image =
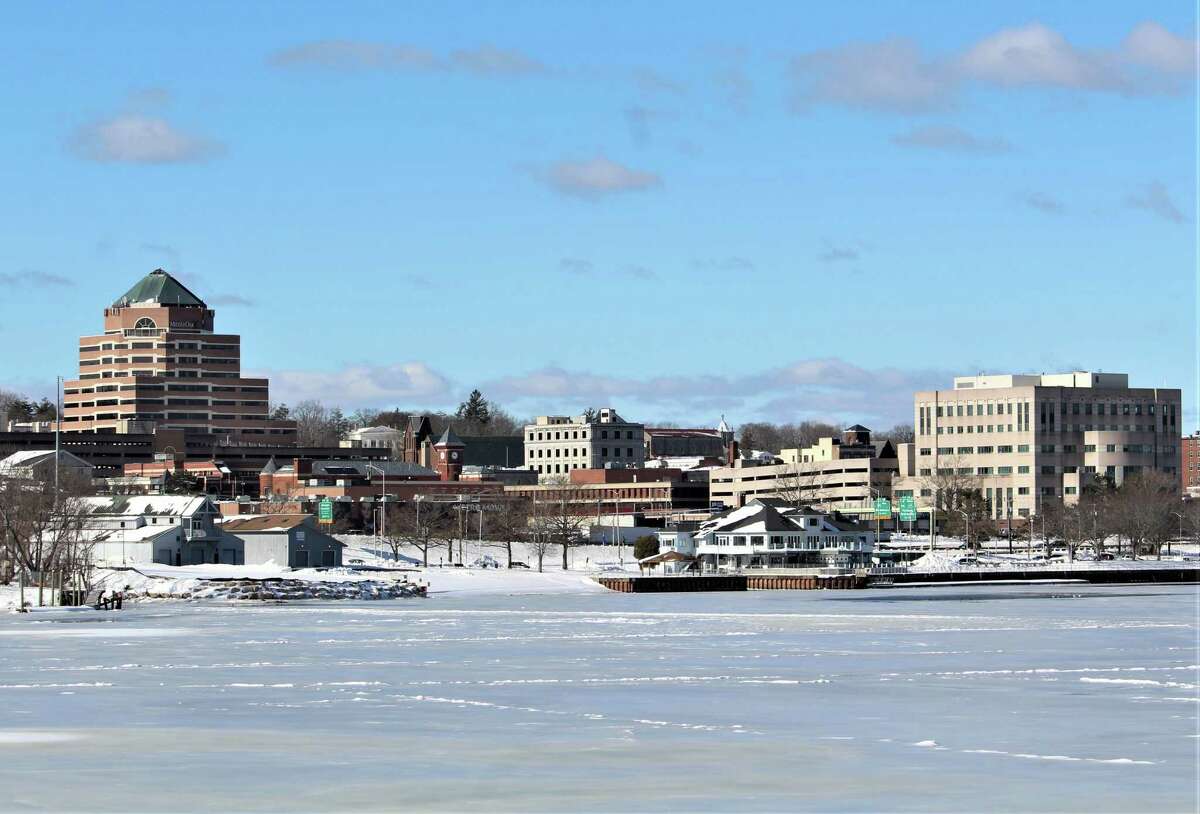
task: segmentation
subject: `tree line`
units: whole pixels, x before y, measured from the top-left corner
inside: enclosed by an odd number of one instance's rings
[[[347,415],[339,406],[325,404],[318,400],[305,400],[290,406],[284,404],[272,405],[271,418],[296,421],[297,427],[297,441],[300,446],[336,446],[354,430],[371,426],[385,426],[403,430],[411,417],[429,416],[434,435],[439,435],[451,424],[459,435],[472,436],[493,436],[520,435],[526,421],[519,420],[499,406],[492,403],[476,388],[460,405],[457,411],[390,409],[361,408]]]
[[[44,397],[39,401],[31,399],[24,395],[11,391],[0,389],[0,413],[3,417],[3,422],[6,426],[8,421],[26,422],[33,421],[54,421],[57,417],[57,409],[55,403]]]
[[[987,499],[977,476],[963,473],[970,467],[947,466],[922,482],[933,492],[942,530],[947,534],[964,537],[969,548],[977,550],[981,541],[1006,537],[1007,520],[1019,520],[1023,527],[1010,533],[1044,546],[1047,557],[1055,545],[1064,545],[1071,561],[1079,548],[1089,549],[1098,557],[1110,553],[1120,557],[1161,556],[1163,545],[1179,537],[1200,536],[1200,501],[1180,499],[1178,479],[1151,470],[1129,475],[1118,485],[1104,475],[1095,475],[1070,504],[1057,495],[1038,502],[1030,518],[1008,518],[1001,502],[1000,518],[992,517],[994,502],[1008,497]]]
[[[397,560],[407,549],[419,553],[423,566],[429,566],[430,556],[441,555],[446,563],[454,563],[463,559],[466,540],[480,540],[485,547],[503,550],[508,568],[513,568],[514,543],[523,543],[535,561],[538,572],[544,569],[546,560],[555,553],[561,554],[561,569],[568,570],[570,549],[588,543],[587,518],[573,512],[574,505],[565,499],[544,501],[498,494],[480,496],[479,503],[452,503],[414,500],[388,504],[383,517],[374,518],[378,538]]]

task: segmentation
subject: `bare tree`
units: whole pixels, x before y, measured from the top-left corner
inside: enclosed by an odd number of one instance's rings
[[[530,506],[528,501],[523,498],[514,499],[498,496],[488,506],[486,517],[487,536],[492,546],[504,549],[506,556],[506,567],[511,569],[513,560],[513,543],[530,539]]]
[[[85,539],[83,525],[90,511],[82,498],[86,493],[86,485],[81,479],[62,477],[56,487],[53,478],[43,478],[36,476],[7,478],[0,482],[0,531],[3,535],[5,552],[23,581],[26,574],[37,583],[38,591],[38,605],[44,604],[46,588],[61,587],[65,581],[83,579],[89,584],[92,564],[90,542]]]
[[[1135,560],[1140,553],[1154,553],[1161,558],[1161,544],[1170,537],[1175,525],[1171,512],[1177,511],[1180,504],[1178,482],[1161,473],[1151,471],[1128,476],[1111,497],[1112,517],[1116,532],[1128,537],[1131,545],[1131,555]]]
[[[990,508],[982,494],[981,481],[968,461],[955,456],[941,456],[938,460],[938,468],[930,475],[922,479],[922,484],[933,491],[935,506],[942,516],[943,526],[947,533],[973,537],[975,547],[990,522]],[[972,548],[972,539],[965,539],[968,548]]]
[[[454,564],[454,547],[456,542],[461,539],[460,517],[453,504],[425,500],[422,504],[422,523],[428,525],[431,548],[444,547],[447,553],[446,564]]]

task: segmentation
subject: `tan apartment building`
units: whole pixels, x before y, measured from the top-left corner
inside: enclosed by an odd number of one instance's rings
[[[903,467],[895,489],[897,495],[912,494],[921,508],[933,504],[939,478],[964,477],[972,479],[988,503],[993,518],[1036,516],[1043,502],[1050,500],[1074,501],[1093,477],[1102,476],[1119,485],[1129,475],[1155,471],[1180,479],[1181,431],[1181,390],[1129,387],[1127,374],[1078,371],[1059,374],[1023,375],[981,375],[954,378],[954,389],[917,392],[914,397],[915,455],[901,455]]]
[[[104,333],[81,337],[79,344],[79,378],[64,383],[63,432],[95,431],[125,433],[151,432],[156,428],[217,436],[222,443],[294,444],[296,435],[294,422],[273,420],[268,417],[268,380],[240,377],[240,336],[214,333],[215,312],[171,275],[160,269],[150,273],[104,311]]]
[[[710,493],[712,502],[728,508],[743,506],[755,498],[781,498],[799,506],[807,506],[859,516],[871,514],[875,497],[890,495],[892,480],[898,469],[896,450],[890,442],[872,443],[869,429],[855,424],[844,431],[841,437],[820,438],[812,447],[782,450],[775,463],[766,463],[751,459],[739,459],[732,465],[711,470]]]
[[[645,460],[644,429],[642,424],[624,421],[613,408],[602,408],[593,415],[568,416],[538,416],[534,423],[524,427],[524,455],[526,468],[538,472],[540,478],[566,475],[575,470],[584,469],[601,469],[612,466],[628,467],[641,467]]]

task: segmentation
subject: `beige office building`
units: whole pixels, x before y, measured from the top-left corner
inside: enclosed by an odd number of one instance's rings
[[[896,495],[914,494],[920,507],[932,505],[938,475],[970,475],[981,491],[995,518],[1036,516],[1042,503],[1049,500],[1074,501],[1093,476],[1105,476],[1117,485],[1130,475],[1156,470],[1179,480],[1181,440],[1181,390],[1129,387],[1127,374],[1073,372],[1047,375],[983,375],[954,378],[954,389],[919,392],[914,397],[915,444],[900,454],[901,471],[895,487]]]
[[[645,461],[644,425],[625,421],[611,408],[602,408],[593,415],[568,416],[539,416],[534,423],[524,427],[524,452],[526,468],[539,472],[539,478],[565,475],[576,469],[600,469],[608,466],[641,467]]]
[[[874,498],[889,495],[898,464],[895,450],[890,442],[872,443],[869,429],[856,425],[845,430],[840,438],[821,438],[813,446],[801,449],[783,449],[774,463],[740,458],[735,465],[713,469],[710,476],[710,499],[726,507],[741,507],[756,498],[781,498],[795,504],[863,516],[871,514]]]

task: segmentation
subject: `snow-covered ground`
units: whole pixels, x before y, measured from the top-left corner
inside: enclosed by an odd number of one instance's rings
[[[261,604],[146,604],[119,613],[1,615],[0,625],[0,758],[3,762],[4,810],[39,811],[665,811],[694,810],[833,811],[1195,811],[1196,805],[1197,634],[1194,587],[1028,587],[646,595],[599,592],[508,597],[462,591],[428,601]]]

